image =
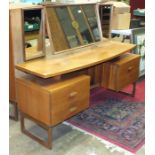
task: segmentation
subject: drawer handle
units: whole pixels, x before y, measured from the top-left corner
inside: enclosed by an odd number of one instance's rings
[[[69,109],[70,112],[74,112],[77,108],[78,107],[73,107]]]
[[[73,97],[77,95],[77,92],[73,92],[69,94],[69,97]]]
[[[129,67],[128,68],[128,72],[129,72],[134,68],[131,66]]]

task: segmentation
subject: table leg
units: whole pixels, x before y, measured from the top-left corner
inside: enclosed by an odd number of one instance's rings
[[[136,83],[135,81],[132,85],[132,91],[133,92],[129,93],[123,91],[119,91],[119,92],[124,94],[127,95],[134,97],[136,92]]]
[[[21,112],[20,115],[21,113],[21,120],[20,118],[21,125],[21,129],[22,133],[23,133],[39,143],[40,144],[44,146],[49,149],[53,148],[52,147],[52,136],[51,138],[52,134],[52,128],[34,119],[26,114],[25,114]],[[25,128],[25,123],[24,119],[26,118],[38,124],[38,125],[46,130],[48,135],[48,139],[47,141],[43,140],[40,138],[34,135]]]
[[[9,118],[12,119],[16,121],[18,121],[18,108],[17,103],[9,101],[11,102],[12,105],[13,103],[14,109],[14,115],[13,116],[9,115]]]

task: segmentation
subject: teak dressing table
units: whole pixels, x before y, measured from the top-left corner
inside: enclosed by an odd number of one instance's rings
[[[87,13],[82,12],[84,8],[83,5],[56,5],[56,7],[62,7],[60,12],[63,11],[69,15],[73,29],[72,33],[64,29],[61,31],[61,35],[64,33],[63,41],[69,45],[63,44],[65,51],[57,51],[51,52],[51,54],[47,56],[45,51],[45,57],[18,63],[15,65],[17,69],[27,74],[25,76],[16,78],[17,101],[21,115],[21,131],[48,148],[52,148],[52,140],[51,136],[52,132],[52,127],[89,107],[89,102],[90,88],[96,81],[100,86],[105,85],[107,89],[108,87],[107,83],[109,82],[106,78],[106,84],[103,80],[105,76],[110,77],[111,76],[108,72],[104,72],[107,63],[112,62],[119,66],[116,70],[120,71],[121,74],[129,74],[123,78],[134,76],[135,77],[125,81],[128,81],[119,87],[119,90],[127,84],[132,83],[138,78],[139,56],[131,54],[124,54],[131,51],[136,46],[132,44],[117,42],[101,38],[98,41],[98,33],[100,33],[100,23],[93,20],[99,20],[99,16],[95,17],[91,13],[87,7],[85,8]],[[58,22],[59,27],[53,27],[50,20],[52,16],[47,16],[47,13],[53,12],[49,15],[54,15],[55,21],[59,22],[63,19],[55,19],[59,17],[52,10],[56,10],[54,5],[44,6],[45,11],[47,31],[46,37],[49,38],[50,46],[54,48],[51,51],[57,47],[58,43],[56,36],[61,28]],[[24,119],[26,118],[32,120],[38,124],[38,125],[47,130],[48,134],[48,140],[43,140],[29,132],[25,127]],[[81,17],[86,25],[82,28],[80,28],[81,23],[80,22]],[[77,17],[76,11],[81,15],[80,18],[75,21],[75,17]],[[55,28],[55,30],[58,30],[57,33],[52,31],[51,27]],[[61,46],[61,38],[59,33],[59,45]],[[91,20],[90,24],[87,20],[86,17]],[[95,5],[93,4],[95,15]],[[93,78],[95,82],[90,82]],[[72,46],[76,47],[78,48],[73,48]],[[96,28],[97,25],[98,31]],[[92,38],[96,38],[96,40]]]
[[[51,137],[52,129],[51,127],[59,123],[83,110],[89,107],[89,97],[90,81],[90,77],[86,75],[74,77],[70,76],[68,80],[61,78],[61,76],[79,70],[83,69],[112,60],[117,57],[133,49],[136,46],[131,44],[126,44],[109,41],[107,41],[100,47],[92,47],[92,49],[84,49],[79,52],[68,54],[59,58],[48,58],[40,59],[31,61],[16,65],[16,68],[24,72],[40,77],[39,81],[41,80],[43,84],[39,82],[27,79],[17,79],[17,92],[18,96],[17,98],[19,106],[21,113],[21,128],[23,132],[40,143],[50,149],[52,140]],[[24,124],[24,117],[32,120],[44,128],[48,131],[48,138],[47,142],[40,140],[37,136],[37,138],[26,130]],[[138,78],[138,73],[135,77]],[[60,84],[62,86],[56,86]],[[65,88],[58,88],[63,87]]]

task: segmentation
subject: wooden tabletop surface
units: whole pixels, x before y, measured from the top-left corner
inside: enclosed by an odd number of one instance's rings
[[[107,41],[102,43],[90,46],[90,47],[81,48],[80,51],[64,55],[58,55],[53,58],[54,57],[49,58],[45,58],[34,60],[28,61],[21,64],[16,64],[16,68],[24,72],[38,76],[43,78],[47,78],[57,76],[75,71],[89,67],[102,63],[117,57],[122,54],[127,52],[133,49],[135,46],[134,44],[115,42],[117,41]]]

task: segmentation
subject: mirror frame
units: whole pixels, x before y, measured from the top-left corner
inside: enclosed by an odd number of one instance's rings
[[[59,7],[67,6],[65,7],[70,6],[74,6],[89,5],[94,5],[95,12],[97,24],[98,29],[99,33],[99,39],[100,37],[99,41],[94,42],[84,45],[80,45],[76,47],[70,48],[64,50],[56,51],[53,49],[51,49],[53,55],[55,55],[66,52],[66,53],[71,51],[85,47],[91,46],[97,43],[102,41],[103,37],[102,36],[102,32],[100,22],[100,17],[98,15],[98,8],[97,3],[82,3],[74,4],[71,3],[67,4],[44,4],[44,9],[48,8],[49,7],[54,7],[52,8],[57,7],[61,6]],[[54,44],[53,43],[51,34],[50,33],[51,39],[49,38],[51,46],[52,47],[54,47]],[[45,15],[47,18],[47,13],[45,10]],[[46,23],[48,23],[47,20]]]

